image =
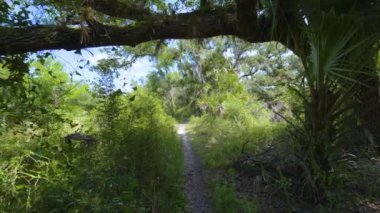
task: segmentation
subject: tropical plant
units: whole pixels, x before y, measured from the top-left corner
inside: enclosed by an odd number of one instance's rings
[[[377,38],[365,35],[361,28],[361,23],[356,16],[347,16],[331,10],[312,13],[313,16],[304,23],[304,38],[308,45],[306,48],[310,48],[311,56],[301,58],[304,66],[304,76],[303,85],[298,92],[304,103],[304,114],[301,128],[294,128],[297,143],[296,154],[302,162],[306,162],[315,180],[308,180],[313,183],[310,187],[318,194],[322,191],[322,196],[328,188],[337,183],[332,181],[336,175],[337,169],[342,160],[343,153],[356,142],[366,140],[362,137],[358,137],[360,128],[366,127],[360,124],[360,115],[355,107],[360,105],[363,100],[362,91],[365,87],[370,88],[374,85],[368,85],[364,79],[374,75],[373,68],[366,65],[363,55],[368,54],[367,50],[372,47]],[[366,109],[377,106],[366,106]]]

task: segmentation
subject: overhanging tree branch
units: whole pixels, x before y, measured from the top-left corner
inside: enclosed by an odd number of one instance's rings
[[[132,26],[121,27],[117,26],[108,26],[100,25],[96,32],[88,32],[88,38],[83,42],[83,29],[75,28],[51,26],[21,27],[16,28],[6,27],[0,27],[0,54],[16,54],[43,50],[62,49],[71,50],[90,47],[108,46],[115,45],[123,45],[134,46],[143,42],[161,39],[183,39],[204,38],[221,35],[232,35],[239,36],[239,32],[235,29],[238,24],[236,17],[236,13],[217,10],[206,13],[196,12],[186,13],[168,16],[165,19],[144,21]],[[262,28],[259,33],[252,32],[251,40],[258,42],[262,42],[269,41],[270,35],[262,33]],[[264,29],[267,26],[259,26]]]

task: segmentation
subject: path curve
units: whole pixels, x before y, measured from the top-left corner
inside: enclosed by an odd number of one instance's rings
[[[211,205],[207,196],[206,191],[204,185],[204,172],[201,165],[199,160],[195,154],[188,139],[186,129],[186,124],[179,124],[177,127],[177,131],[181,138],[183,149],[185,164],[185,189],[187,196],[188,208],[191,213],[208,213],[212,212]]]

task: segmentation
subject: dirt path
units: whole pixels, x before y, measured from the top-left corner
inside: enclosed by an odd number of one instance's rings
[[[211,205],[207,196],[206,191],[204,187],[204,176],[202,167],[193,150],[187,136],[186,131],[186,124],[181,124],[177,126],[178,133],[181,137],[182,144],[184,153],[185,167],[185,189],[187,196],[188,208],[191,213],[207,213],[212,212]]]

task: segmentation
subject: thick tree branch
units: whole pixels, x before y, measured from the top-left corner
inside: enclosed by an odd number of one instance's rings
[[[249,37],[250,37],[250,33],[253,31],[250,29],[255,29],[257,25],[257,0],[235,0],[237,11],[237,19],[239,23],[238,28],[239,34]]]
[[[16,54],[43,50],[62,49],[71,50],[90,47],[128,45],[133,46],[148,41],[162,39],[183,39],[204,38],[222,35],[234,35],[248,40],[252,42],[264,42],[269,41],[271,37],[266,29],[269,29],[263,21],[256,29],[252,28],[248,38],[246,31],[242,36],[237,29],[238,23],[235,12],[217,10],[206,13],[200,12],[194,12],[168,16],[166,18],[158,20],[148,20],[141,22],[133,26],[120,27],[116,26],[105,26],[100,24],[95,32],[89,28],[85,29],[51,26],[23,27],[18,28],[0,27],[0,55],[7,54]],[[83,39],[84,36],[88,38]]]

